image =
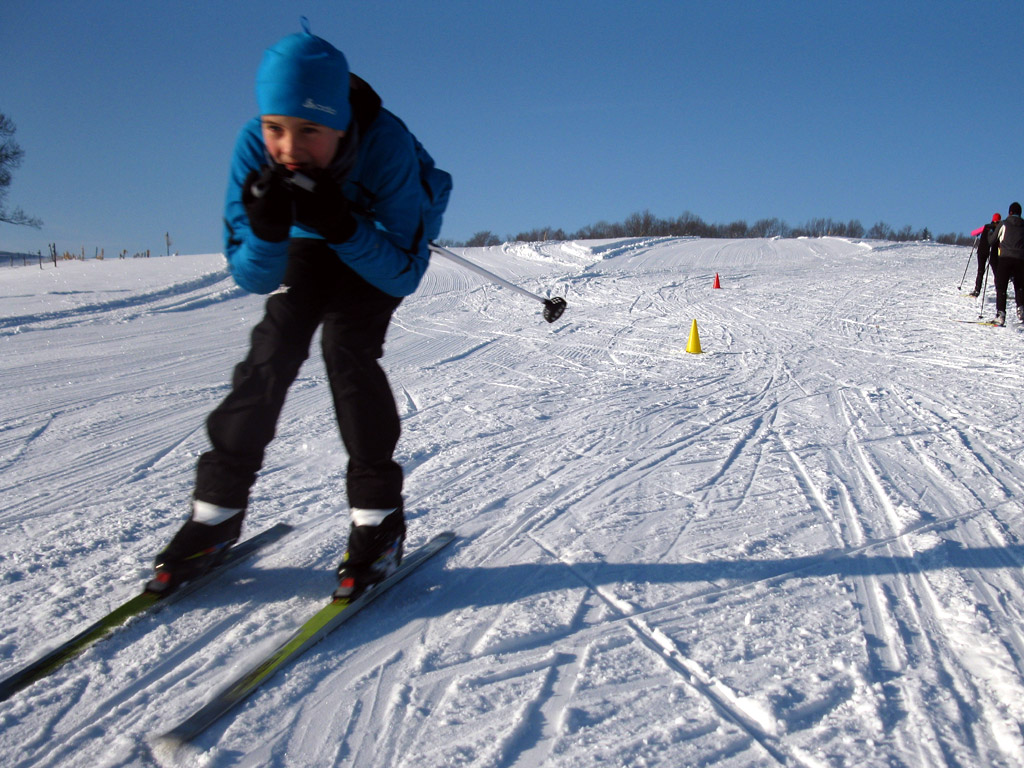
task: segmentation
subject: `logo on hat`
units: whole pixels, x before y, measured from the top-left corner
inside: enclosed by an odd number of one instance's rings
[[[311,98],[307,98],[302,105],[303,108],[321,111],[332,115],[336,115],[337,111],[329,106],[318,104]]]

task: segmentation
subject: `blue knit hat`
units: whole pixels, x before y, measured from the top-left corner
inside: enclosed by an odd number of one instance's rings
[[[260,113],[302,118],[340,130],[347,130],[352,112],[349,103],[349,68],[344,55],[329,43],[311,33],[307,19],[303,16],[301,20],[304,31],[285,37],[265,51],[256,79],[256,92]]]

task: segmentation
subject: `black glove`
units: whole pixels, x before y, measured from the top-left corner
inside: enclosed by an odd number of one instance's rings
[[[284,176],[269,166],[263,166],[259,171],[253,170],[247,176],[243,185],[242,201],[248,216],[253,233],[262,240],[270,242],[280,242],[288,239],[292,221],[292,190]]]
[[[292,188],[295,205],[295,220],[315,230],[330,243],[341,243],[351,238],[356,229],[356,221],[350,211],[348,202],[335,180],[327,173],[321,173],[312,179],[315,185],[311,191],[295,183]]]

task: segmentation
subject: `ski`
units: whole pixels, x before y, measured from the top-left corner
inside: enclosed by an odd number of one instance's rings
[[[262,548],[278,540],[293,529],[290,525],[281,523],[231,548],[220,565],[204,574],[184,584],[172,592],[162,595],[145,590],[112,610],[107,614],[77,634],[33,662],[0,681],[0,701],[4,701],[19,691],[52,673],[95,643],[125,625],[133,618],[180,599],[205,585],[232,567],[255,555]]]
[[[406,577],[413,571],[448,545],[456,537],[454,532],[446,531],[439,534],[404,558],[398,569],[390,576],[354,600],[335,599],[314,614],[286,640],[249,670],[232,681],[209,702],[177,726],[157,738],[156,744],[172,753],[204,731],[252,693],[280,668],[293,661],[335,629]]]

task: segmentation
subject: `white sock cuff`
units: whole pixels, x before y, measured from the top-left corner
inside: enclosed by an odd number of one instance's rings
[[[208,525],[215,525],[225,521],[243,510],[240,508],[230,508],[218,506],[210,503],[198,500],[194,500],[192,518],[193,521]]]
[[[396,511],[397,508],[383,509],[368,509],[353,507],[350,511],[352,523],[358,526],[379,526],[388,515]]]

